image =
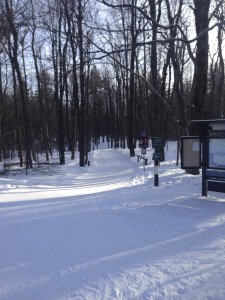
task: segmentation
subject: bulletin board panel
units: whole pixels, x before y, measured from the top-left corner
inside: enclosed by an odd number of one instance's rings
[[[201,168],[201,145],[200,138],[195,136],[184,136],[186,137],[181,137],[181,168],[184,169],[197,169]]]
[[[208,146],[209,144],[208,151],[209,155],[208,156],[208,168],[214,169],[218,169],[225,170],[225,138],[209,138],[209,141]]]

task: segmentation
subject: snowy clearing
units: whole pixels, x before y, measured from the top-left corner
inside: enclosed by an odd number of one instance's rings
[[[50,170],[30,172],[28,176],[21,174],[0,176],[0,299],[9,300],[45,300],[80,299],[94,300],[175,299],[208,299],[219,300],[225,299],[225,286],[224,282],[225,266],[225,194],[210,193],[208,198],[201,197],[201,176],[189,176],[175,164],[176,154],[176,143],[170,141],[166,155],[166,161],[160,164],[159,187],[154,187],[152,149],[147,149],[148,165],[143,173],[142,161],[138,163],[136,158],[130,158],[128,150],[115,149],[109,150],[104,148],[90,152],[90,167],[80,168],[77,160],[71,162],[69,155],[65,166],[56,165]],[[138,148],[135,153],[140,154]]]

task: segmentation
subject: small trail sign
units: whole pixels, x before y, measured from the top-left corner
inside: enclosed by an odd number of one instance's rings
[[[152,137],[152,146],[155,150],[155,154],[156,153],[160,155],[160,162],[165,161],[164,146],[165,148],[165,141],[163,137]]]
[[[164,139],[163,137],[152,137],[152,147],[155,148],[163,148],[165,144]]]
[[[149,140],[147,136],[141,136],[139,139],[139,148],[148,148],[149,147],[149,143],[148,140]]]
[[[144,155],[146,154],[146,148],[142,148],[141,152],[143,156]]]

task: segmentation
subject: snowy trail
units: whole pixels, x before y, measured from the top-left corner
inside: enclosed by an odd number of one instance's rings
[[[98,300],[169,299],[204,299],[221,300],[225,298],[224,276],[225,272],[225,200],[223,195],[211,195],[207,200],[199,196],[200,178],[187,176],[174,163],[174,152],[160,168],[160,187],[153,187],[153,168],[152,164],[143,172],[141,165],[129,157],[127,150],[100,150],[92,152],[91,167],[81,169],[77,167],[77,162],[69,162],[64,166],[57,166],[52,176],[32,176],[10,179],[1,179],[0,190],[0,299],[8,300],[53,299]]]
[[[54,171],[57,176],[42,176],[35,184],[31,185],[26,177],[20,180],[16,178],[15,182],[11,185],[8,185],[8,190],[2,192],[2,199],[4,202],[17,201],[22,201],[38,199],[46,199],[46,194],[48,198],[56,198],[68,196],[86,195],[106,191],[113,190],[130,185],[130,181],[133,177],[137,169],[136,165],[133,161],[128,162],[123,160],[124,156],[122,153],[112,150],[104,150],[100,151],[95,151],[92,156],[92,163],[94,168],[85,167],[84,170],[76,168],[72,162],[68,173],[67,165],[64,170],[62,166],[55,167]]]

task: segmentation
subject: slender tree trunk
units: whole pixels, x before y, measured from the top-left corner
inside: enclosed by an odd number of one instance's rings
[[[15,112],[15,117],[17,122],[15,123],[17,124],[16,131],[16,139],[18,151],[18,155],[20,160],[20,167],[23,167],[23,162],[22,145],[22,133],[20,116],[18,104],[17,86],[16,73],[14,67],[12,67],[13,83],[14,94]]]
[[[134,134],[134,104],[135,90],[134,83],[135,85],[134,76],[135,63],[136,49],[136,42],[135,23],[136,23],[135,10],[133,7],[131,10],[131,34],[132,44],[130,66],[131,73],[130,74],[129,98],[128,107],[128,123],[129,121],[128,128],[128,144],[130,152],[130,156],[133,157],[135,156]],[[133,1],[133,4],[135,4],[135,1]]]
[[[224,109],[225,95],[225,67],[223,55],[223,50],[222,46],[223,40],[222,35],[223,37],[223,32],[221,27],[219,27],[218,34],[218,47],[219,65],[219,85],[218,94],[218,98],[217,102],[221,105],[219,105],[219,112],[218,117],[222,118],[224,117],[225,107]]]
[[[10,33],[11,33],[13,41],[13,46],[11,43],[10,38],[10,34],[8,37],[8,42],[9,56],[12,67],[13,68],[15,68],[15,70],[17,77],[19,86],[22,111],[23,122],[24,134],[24,144],[26,155],[26,168],[32,168],[31,148],[30,145],[31,141],[30,130],[30,122],[27,109],[26,96],[26,94],[23,81],[19,63],[18,58],[18,33],[14,23],[13,16],[13,12],[7,0],[5,0],[7,19],[8,24]]]
[[[84,62],[83,41],[83,26],[82,28],[83,15],[82,11],[83,9],[82,4],[82,0],[78,0],[78,13],[77,17],[78,25],[78,40],[79,40],[78,44],[80,59],[80,100],[79,121],[79,140],[80,162],[80,166],[83,167],[85,166],[86,140],[86,109],[85,88],[85,83],[84,66]]]
[[[49,161],[49,151],[48,132],[48,128],[46,116],[46,110],[44,106],[43,99],[43,94],[41,86],[40,72],[39,71],[37,56],[35,49],[35,40],[36,26],[34,18],[34,13],[33,0],[31,0],[32,9],[33,21],[32,35],[31,48],[34,62],[36,77],[37,81],[38,93],[38,98],[40,106],[40,110],[42,123],[43,141],[46,159],[46,161]]]
[[[153,20],[152,23],[152,35],[151,54],[150,58],[151,74],[151,82],[153,87],[157,92],[158,90],[158,80],[157,59],[157,45],[155,41],[156,41],[157,37],[157,23],[155,22],[156,18],[156,4],[155,0],[151,0],[150,2],[149,0],[150,8],[150,14]],[[152,133],[154,137],[154,135],[156,136],[160,134],[159,130],[160,114],[160,104],[155,94],[153,92],[151,95],[153,106],[152,114],[151,127],[153,132]]]

